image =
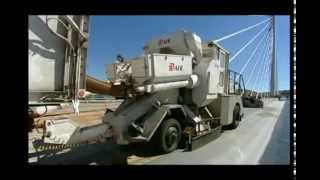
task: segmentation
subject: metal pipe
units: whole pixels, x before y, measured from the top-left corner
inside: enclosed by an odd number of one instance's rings
[[[186,87],[189,83],[189,81],[187,80],[183,81],[172,82],[156,84],[151,84],[143,86],[140,86],[136,88],[136,91],[140,92],[144,92],[151,93],[164,90],[168,90],[170,89]]]
[[[67,38],[51,29],[49,25],[49,21],[51,20],[55,20],[60,23],[68,30],[69,30],[68,26],[59,19],[60,18],[50,17],[46,16],[46,24],[48,27],[50,31],[51,32],[63,40],[71,47],[72,51],[74,51],[74,48],[72,44]]]
[[[88,39],[88,37],[81,31],[79,27],[72,19],[69,15],[63,16],[65,19],[72,27],[74,29],[85,39]]]
[[[191,75],[188,80],[172,82],[163,83],[155,84],[151,84],[143,86],[138,86],[136,89],[136,91],[141,92],[153,93],[154,92],[166,90],[172,89],[185,87],[190,88],[192,88],[198,86],[199,82],[198,80],[198,76],[196,75]]]

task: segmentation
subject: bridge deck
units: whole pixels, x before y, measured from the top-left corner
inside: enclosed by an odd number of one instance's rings
[[[289,158],[290,149],[289,130],[290,125],[289,116],[289,102],[269,99],[265,101],[265,108],[261,109],[245,108],[245,116],[239,127],[235,130],[225,130],[219,138],[196,150],[191,152],[185,152],[179,149],[172,153],[163,155],[157,154],[151,151],[143,145],[138,145],[134,147],[122,147],[109,143],[88,145],[78,148],[65,150],[64,152],[55,152],[37,153],[31,151],[32,147],[30,142],[29,162],[43,164],[109,164],[113,163],[144,164],[289,164]],[[29,139],[35,137],[35,133],[29,135]]]

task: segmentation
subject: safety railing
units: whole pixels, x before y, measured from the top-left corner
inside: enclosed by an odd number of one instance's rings
[[[245,84],[244,82],[243,75],[239,73],[232,70],[228,70],[228,84],[227,82],[228,88],[228,94],[236,94],[240,95],[245,92]]]

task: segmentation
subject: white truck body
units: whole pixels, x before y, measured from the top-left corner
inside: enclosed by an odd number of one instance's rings
[[[44,139],[51,143],[62,138],[65,143],[72,139],[83,140],[85,136],[96,137],[107,137],[111,136],[115,137],[118,144],[126,144],[138,141],[150,141],[157,137],[161,137],[159,140],[162,149],[167,153],[177,147],[167,148],[166,143],[173,141],[161,136],[170,136],[169,139],[180,139],[184,131],[187,132],[188,139],[187,143],[190,145],[192,140],[196,141],[199,137],[211,134],[218,135],[221,131],[221,127],[230,125],[234,128],[236,128],[243,114],[241,96],[237,94],[229,94],[230,86],[228,65],[229,63],[229,53],[218,45],[212,42],[208,43],[202,43],[200,38],[192,32],[180,31],[148,42],[145,48],[145,54],[130,61],[121,61],[108,65],[107,70],[109,80],[114,83],[124,84],[126,87],[126,97],[122,104],[114,111],[106,111],[103,122],[100,127],[81,129],[80,127],[70,133],[71,137],[65,139],[66,135],[52,134]],[[165,129],[168,125],[172,130]]]
[[[108,65],[108,69],[107,73],[108,73],[109,80],[113,81],[120,77],[117,74],[117,70],[126,64],[129,64],[128,71],[134,81],[134,86],[144,85],[148,83],[153,83],[170,82],[183,80],[187,80],[192,74],[192,60],[191,56],[164,54],[152,53],[154,54],[149,54],[144,57],[130,61],[122,63],[116,64],[112,64]]]

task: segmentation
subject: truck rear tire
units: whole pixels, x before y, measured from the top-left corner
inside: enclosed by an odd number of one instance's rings
[[[240,120],[241,116],[240,115],[240,107],[239,105],[235,105],[233,112],[233,121],[231,125],[230,126],[231,129],[236,129],[238,127]]]
[[[159,148],[162,153],[169,153],[175,150],[178,146],[181,139],[181,127],[180,123],[176,120],[172,118],[171,118],[162,122],[162,123],[157,132],[156,139],[155,137],[156,144]]]

